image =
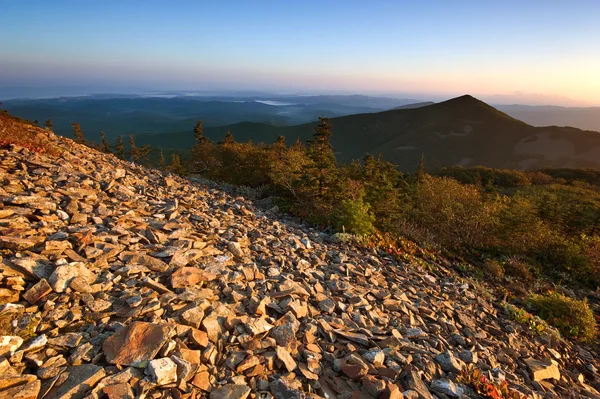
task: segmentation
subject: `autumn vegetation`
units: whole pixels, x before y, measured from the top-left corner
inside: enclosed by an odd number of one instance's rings
[[[589,303],[561,296],[529,296],[531,286],[553,287],[560,286],[592,292],[600,286],[600,172],[592,170],[558,169],[529,171],[502,170],[483,167],[467,168],[451,167],[433,172],[427,171],[425,158],[414,173],[401,173],[395,165],[375,155],[366,155],[363,159],[346,164],[338,163],[331,142],[332,128],[327,118],[321,118],[310,141],[288,143],[282,136],[271,144],[236,141],[231,131],[219,142],[214,142],[204,135],[202,122],[198,122],[193,130],[195,144],[187,154],[171,153],[168,165],[162,150],[153,159],[154,163],[174,173],[198,175],[210,180],[253,188],[259,196],[272,197],[279,208],[330,231],[355,234],[362,245],[379,248],[398,256],[407,251],[431,251],[453,259],[456,268],[502,286],[507,281],[530,299],[524,304],[567,335],[590,343],[596,335],[596,325]],[[134,162],[149,163],[153,156],[148,146],[138,147],[132,134],[126,146],[121,136],[113,145],[107,142],[103,134],[99,143],[88,142],[78,124],[73,124],[76,141]],[[565,322],[578,331],[564,331]],[[464,264],[475,265],[467,269]]]

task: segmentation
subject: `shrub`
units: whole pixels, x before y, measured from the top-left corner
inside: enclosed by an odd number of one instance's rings
[[[488,234],[497,223],[500,205],[495,199],[484,200],[479,190],[474,185],[463,185],[451,178],[443,178],[426,175],[418,184],[412,198],[413,207],[409,212],[409,220],[418,226],[425,228],[435,235],[436,241],[440,244],[448,246],[455,246],[459,245],[476,246],[482,245]]]
[[[494,279],[501,279],[504,275],[504,269],[503,267],[498,261],[494,260],[486,260],[482,266],[482,267],[484,274]]]
[[[353,234],[360,235],[367,235],[373,233],[375,230],[374,224],[375,219],[374,215],[371,213],[369,204],[364,202],[362,198],[350,199],[343,200],[339,209],[335,214],[336,226],[340,230],[346,231]]]
[[[555,235],[531,250],[533,258],[538,262],[543,273],[554,278],[562,279],[571,282],[579,282],[588,285],[593,285],[597,283],[593,277],[594,268],[586,252],[585,244],[577,240],[565,238],[558,235]]]
[[[555,326],[564,335],[586,343],[590,343],[594,341],[597,335],[597,327],[593,312],[589,306],[587,300],[578,300],[555,292],[551,292],[547,294],[537,295],[531,295],[529,299],[529,303],[539,315],[542,319],[546,320],[549,324]]]
[[[512,256],[508,257],[504,263],[504,271],[509,275],[517,278],[523,281],[529,281],[533,280],[533,276],[530,270],[529,265],[517,257]]]

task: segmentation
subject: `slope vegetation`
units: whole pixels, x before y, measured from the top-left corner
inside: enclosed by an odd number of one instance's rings
[[[368,251],[334,241],[332,237],[287,218],[257,208],[251,201],[190,181],[128,163],[49,134],[61,157],[35,152],[12,144],[0,148],[0,322],[0,397],[43,398],[192,397],[228,398],[271,397],[280,398],[388,398],[481,397],[476,393],[508,388],[533,397],[598,397],[598,358],[588,349],[509,320],[501,306],[450,271],[446,260],[399,263],[381,251]],[[481,379],[475,368],[485,371],[488,380]]]

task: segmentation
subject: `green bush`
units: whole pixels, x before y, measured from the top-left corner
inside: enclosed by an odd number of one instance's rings
[[[364,202],[362,198],[353,200],[349,199],[343,200],[339,209],[335,214],[336,224],[338,230],[347,232],[358,235],[367,235],[373,233],[375,230],[374,224],[375,219],[374,215],[371,213],[369,204]]]
[[[437,177],[426,175],[418,184],[411,196],[413,207],[409,211],[409,221],[415,225],[426,229],[435,237],[436,243],[450,247],[455,247],[460,245],[471,246],[482,246],[488,239],[488,234],[498,222],[498,217],[501,204],[493,198],[485,199],[477,188],[472,185],[464,185],[453,179],[445,177]]]
[[[544,320],[555,327],[565,336],[587,343],[595,341],[597,334],[597,326],[593,312],[589,306],[587,300],[579,300],[554,292],[540,295],[531,295],[529,299],[529,303],[539,315]]]

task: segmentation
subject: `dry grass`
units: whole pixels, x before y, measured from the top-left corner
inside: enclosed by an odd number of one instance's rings
[[[53,155],[60,155],[60,150],[50,138],[51,133],[44,129],[36,127],[21,119],[12,116],[6,111],[0,111],[0,149],[12,144],[17,145],[38,153],[43,153]]]

